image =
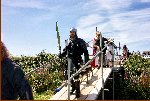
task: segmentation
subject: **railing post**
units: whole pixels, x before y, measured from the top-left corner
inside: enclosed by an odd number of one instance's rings
[[[70,85],[71,87],[70,80],[70,72],[71,62],[72,62],[70,58],[68,56],[68,100],[70,100]]]
[[[86,82],[88,85],[88,73],[89,73],[88,71],[86,75],[87,77],[87,82]],[[85,57],[83,57],[83,64],[85,64]]]
[[[100,51],[102,51],[99,57],[99,60],[101,64],[101,69],[102,69],[101,71],[101,75],[102,75],[102,100],[104,100],[104,79],[103,79],[103,64],[104,64],[104,60],[103,60],[104,54],[103,54],[104,52],[102,50],[103,47],[102,47],[103,37],[102,37],[102,33],[100,33]],[[101,61],[100,60],[101,60]]]
[[[121,50],[120,42],[119,43],[119,64],[121,68],[121,59],[120,48]]]
[[[102,81],[102,100],[104,100],[104,85],[103,72],[103,51],[101,54],[101,67],[102,71],[101,69]]]
[[[68,55],[69,55],[68,50],[67,48],[67,56],[68,68],[67,75],[68,73],[68,100],[70,100],[70,85],[71,87],[70,80],[70,70],[72,61],[71,60]],[[68,40],[65,40],[65,43],[67,47],[68,45]]]
[[[112,46],[112,68],[114,68],[114,45],[113,43]],[[113,72],[113,101],[114,99],[114,70]],[[114,43],[114,41],[112,42]]]
[[[102,39],[102,33],[100,33],[100,43],[99,47],[100,45],[99,49],[101,50],[98,51],[102,51],[102,41],[103,37]],[[101,55],[103,54],[99,54],[99,63],[103,63],[103,61],[101,61],[102,56]]]

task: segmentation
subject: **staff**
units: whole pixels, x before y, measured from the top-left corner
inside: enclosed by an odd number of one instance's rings
[[[61,54],[61,50],[60,39],[60,34],[58,30],[58,20],[56,23],[56,29],[58,42],[59,53]]]

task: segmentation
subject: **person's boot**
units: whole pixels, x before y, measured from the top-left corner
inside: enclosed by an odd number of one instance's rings
[[[73,93],[75,90],[75,84],[74,80],[71,80],[71,85],[72,89],[70,93],[70,94],[74,94]]]
[[[75,84],[76,82],[76,98],[79,98],[80,96],[80,81],[76,81]]]

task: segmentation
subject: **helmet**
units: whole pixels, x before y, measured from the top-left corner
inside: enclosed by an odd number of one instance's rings
[[[77,33],[77,29],[76,29],[73,27],[71,27],[70,30],[70,32],[74,32]]]

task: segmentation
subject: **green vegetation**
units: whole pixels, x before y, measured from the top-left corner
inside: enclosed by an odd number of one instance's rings
[[[149,100],[150,98],[150,61],[146,59],[143,59],[142,57],[135,55],[134,56],[130,56],[125,63],[125,81],[122,86],[124,87],[121,94],[122,99],[127,100]]]
[[[37,100],[46,100],[50,99],[50,98],[53,94],[54,92],[50,90],[46,90],[48,91],[45,91],[41,93],[34,93],[34,99]]]
[[[32,87],[35,101],[36,100],[47,100],[55,93],[55,89],[60,86],[64,78],[63,74],[63,70],[65,65],[65,63],[64,59],[59,59],[58,56],[46,53],[43,50],[42,52],[38,54],[34,57],[20,56],[22,57],[12,57],[12,58],[14,61],[16,63],[23,69],[25,73],[28,73],[34,69],[36,69],[36,70],[28,75],[26,75],[26,77],[29,81]],[[125,68],[125,81],[124,81],[121,83],[119,83],[121,88],[119,88],[117,92],[121,92],[119,93],[118,94],[119,98],[117,99],[132,100],[136,100],[136,99],[140,100],[144,99],[145,100],[150,99],[150,61],[139,56],[135,55],[134,56],[130,56],[126,61],[124,66]],[[116,85],[117,87],[119,86],[117,85]]]
[[[55,89],[60,86],[64,78],[63,77],[64,59],[59,59],[58,56],[46,53],[43,50],[42,52],[38,54],[34,57],[20,56],[22,57],[12,57],[12,58],[14,61],[16,63],[22,68],[25,73],[29,73],[26,77],[29,81],[34,93],[35,100],[46,100],[50,98],[50,96],[54,94],[55,93]],[[36,69],[37,70],[30,73],[29,72],[35,69]]]

